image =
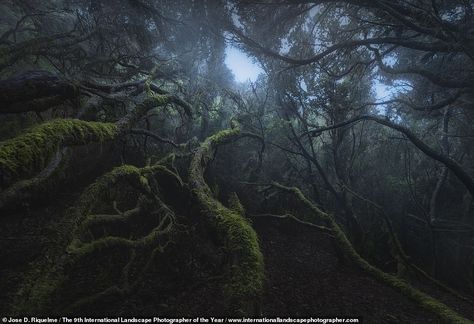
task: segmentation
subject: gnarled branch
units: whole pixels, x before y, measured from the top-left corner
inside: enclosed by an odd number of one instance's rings
[[[370,120],[393,129],[404,134],[415,146],[428,156],[442,163],[457,176],[457,177],[466,187],[472,196],[474,196],[474,180],[462,167],[458,162],[447,156],[434,150],[420,139],[417,135],[407,128],[391,121],[383,118],[371,115],[361,115],[340,123],[329,126],[311,130],[303,133],[299,137],[306,135],[316,136],[322,133],[322,132],[350,125],[363,120]]]

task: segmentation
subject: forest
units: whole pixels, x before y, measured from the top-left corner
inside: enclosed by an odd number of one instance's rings
[[[0,313],[4,321],[31,316],[127,316],[271,318],[275,317],[310,318],[358,318],[360,323],[474,323],[474,0],[0,0]],[[246,59],[250,68],[240,61],[229,64],[232,52]],[[237,80],[236,75],[250,69],[258,76]]]

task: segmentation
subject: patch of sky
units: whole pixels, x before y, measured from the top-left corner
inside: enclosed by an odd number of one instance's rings
[[[339,24],[341,27],[344,26],[348,26],[350,21],[349,17],[347,16],[343,16],[339,18]]]
[[[396,56],[392,55],[388,55],[382,58],[382,62],[387,66],[392,67],[397,63],[397,59]]]
[[[412,90],[413,86],[407,81],[403,80],[395,80],[388,84],[384,83],[377,79],[375,79],[372,84],[372,88],[375,94],[376,102],[382,103],[380,102],[388,101],[392,99],[398,95]],[[388,106],[385,104],[375,106],[376,111],[380,114],[386,115]]]
[[[377,79],[375,80],[374,80],[372,85],[375,93],[376,101],[379,102],[386,101],[390,99],[390,98],[394,93],[392,87],[381,82],[381,81]]]
[[[301,78],[300,85],[301,89],[305,92],[307,92],[307,86],[306,82],[302,79]]]
[[[242,22],[241,24],[240,18],[238,14],[234,12],[232,12],[232,16],[231,14],[232,20],[233,22],[236,27],[241,28],[243,27]]]
[[[384,83],[377,79],[373,80],[373,88],[378,102],[386,101],[392,99],[396,95],[402,93],[412,90],[412,85],[408,81],[402,80],[395,80],[388,84]]]
[[[239,49],[231,45],[227,45],[225,53],[226,54],[225,63],[234,75],[236,81],[241,83],[249,81],[255,82],[258,77],[263,71],[260,66],[253,61],[249,56]]]
[[[290,45],[290,43],[287,37],[286,37],[282,39],[281,42],[279,53],[281,55],[285,55],[289,53]]]
[[[442,20],[453,22],[451,21],[458,21],[464,18],[465,18],[465,8],[462,6],[457,6],[449,10],[442,14],[441,15]],[[471,6],[474,10],[474,6],[472,4]]]
[[[308,13],[311,18],[313,18],[318,14],[321,12],[321,7],[319,6],[313,6],[309,11]]]

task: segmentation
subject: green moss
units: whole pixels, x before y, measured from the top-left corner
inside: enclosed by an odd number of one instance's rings
[[[13,182],[19,178],[25,178],[44,168],[51,157],[60,147],[65,146],[80,145],[95,142],[100,142],[112,139],[117,135],[117,130],[115,124],[105,123],[89,122],[80,120],[66,119],[57,119],[34,127],[25,133],[14,138],[6,140],[0,143],[0,171],[8,177],[7,179]]]
[[[212,157],[215,146],[219,145],[232,138],[237,136],[240,132],[240,128],[235,128],[221,131],[207,138],[200,146],[196,151],[194,157],[191,162],[189,170],[189,178],[194,186],[199,186],[210,194],[211,192],[209,188],[205,182],[203,176],[203,172],[208,162]]]
[[[19,292],[22,305],[15,313],[51,311],[61,309],[66,306],[61,304],[62,297],[71,298],[67,311],[89,306],[89,301],[102,299],[115,286],[124,294],[137,285],[143,276],[136,277],[132,284],[122,284],[113,280],[104,284],[105,290],[101,292],[102,287],[92,289],[86,288],[81,296],[70,296],[68,290],[75,284],[74,279],[83,274],[71,273],[72,269],[80,268],[88,264],[90,255],[124,255],[120,251],[127,250],[135,253],[135,250],[147,253],[153,250],[151,257],[163,249],[167,241],[167,235],[171,235],[175,216],[172,210],[157,197],[153,194],[148,181],[151,176],[165,176],[173,180],[178,185],[182,185],[179,177],[163,166],[152,166],[141,168],[129,165],[125,165],[116,168],[100,177],[84,191],[76,203],[75,208],[71,208],[65,217],[72,224],[68,234],[68,239],[60,250],[55,254],[55,260],[43,264],[42,260],[35,268],[39,271],[23,282],[24,290]],[[115,221],[132,223],[136,217],[158,216],[159,220],[146,235],[137,237],[133,235],[124,237],[118,236],[111,236],[105,231],[106,236],[96,239],[85,234],[93,224],[106,227]],[[130,195],[130,188],[134,191],[139,191],[137,204],[135,208],[116,215],[95,215],[90,213],[103,207],[101,202],[110,200],[116,192],[125,191],[125,198]],[[124,273],[123,277],[128,280],[127,272],[134,260],[130,259],[120,271]],[[107,276],[111,268],[106,266],[104,271],[99,267],[95,276]],[[94,290],[94,295],[86,296],[89,290]]]
[[[173,181],[176,187],[182,187],[183,183],[180,177],[175,173],[161,165],[156,165],[140,168],[130,165],[125,165],[115,168],[99,178],[84,191],[75,206],[80,214],[88,214],[100,201],[105,199],[111,188],[121,187],[117,184],[120,182],[124,182],[140,191],[146,195],[151,195],[151,190],[147,176],[155,176],[164,177]]]
[[[44,198],[49,199],[55,191],[58,185],[61,185],[67,176],[67,168],[69,164],[69,159],[64,149],[62,152],[58,151],[55,157],[53,157],[47,167],[40,172],[37,176],[32,178],[18,181],[4,190],[0,192],[0,209],[13,209],[29,207],[30,203]]]
[[[179,175],[166,167],[160,164],[155,164],[155,165],[147,167],[142,168],[141,170],[142,174],[147,175],[155,175],[169,179],[170,179],[176,183],[174,184],[178,187],[183,187],[184,185],[183,181]]]
[[[122,213],[124,214],[116,215],[101,214],[95,215],[89,215],[81,224],[81,231],[85,232],[94,227],[122,223],[128,223],[136,216],[140,213],[140,208],[135,208]]]
[[[83,192],[73,208],[69,209],[64,218],[68,220],[67,237],[59,249],[55,247],[51,249],[51,256],[33,264],[31,272],[23,280],[16,300],[20,306],[15,308],[15,314],[23,314],[27,311],[34,312],[48,311],[56,308],[55,301],[60,300],[71,281],[70,265],[76,261],[80,264],[83,257],[92,253],[112,250],[116,247],[131,249],[153,250],[152,256],[163,250],[163,235],[171,231],[175,215],[157,196],[157,191],[153,192],[150,185],[163,180],[179,188],[183,188],[183,182],[177,174],[163,166],[155,165],[139,168],[125,164],[100,177]],[[141,113],[153,106],[167,103],[167,97],[156,96],[144,103],[121,122],[114,124],[87,122],[78,120],[55,120],[35,127],[20,136],[0,143],[0,171],[10,177],[10,181],[17,180],[13,178],[25,177],[44,167],[55,152],[62,146],[78,145],[94,142],[99,142],[113,139],[124,132],[120,127],[141,117]],[[82,231],[88,227],[84,225],[88,220],[102,222],[105,218],[93,219],[92,211],[102,210],[105,204],[118,196],[119,200],[139,196],[138,206],[143,216],[160,214],[160,222],[143,237],[135,238],[116,237],[108,236],[92,241],[85,239]],[[123,219],[130,215],[125,212],[119,217]],[[65,246],[68,254],[63,254]]]
[[[463,317],[447,306],[434,298],[418,290],[403,280],[384,272],[370,264],[358,254],[343,231],[332,216],[322,211],[304,196],[302,192],[297,188],[291,188],[283,186],[277,183],[272,184],[278,188],[292,193],[321,219],[327,222],[329,227],[333,230],[333,234],[337,245],[346,258],[378,280],[390,286],[406,296],[410,298],[424,308],[432,312],[441,318],[443,322],[450,323],[470,323],[472,322]]]
[[[232,192],[229,197],[228,200],[228,205],[231,210],[242,216],[245,216],[245,209],[240,200],[238,196],[235,192]]]
[[[154,245],[162,234],[169,231],[174,217],[173,211],[157,196],[153,192],[150,186],[148,178],[153,176],[160,177],[165,177],[174,181],[174,185],[181,188],[183,184],[180,177],[165,167],[160,165],[148,166],[143,168],[139,168],[129,165],[123,165],[112,170],[98,179],[85,190],[76,204],[77,220],[79,224],[73,236],[73,239],[68,249],[75,254],[80,255],[91,253],[92,251],[105,249],[116,246],[120,246],[134,248]],[[142,214],[152,213],[159,210],[162,215],[160,223],[146,236],[136,240],[127,239],[119,237],[107,237],[96,240],[90,243],[83,243],[83,233],[88,231],[90,226],[129,221],[132,217]],[[140,192],[137,207],[117,215],[90,215],[90,212],[96,208],[102,201],[110,200],[109,194],[110,188],[122,188],[124,183]]]
[[[145,100],[139,104],[131,111],[125,116],[116,123],[116,126],[120,133],[124,133],[139,121],[147,112],[156,107],[160,107],[165,105],[171,102],[171,96],[165,95],[152,94],[147,96]]]
[[[115,286],[110,287],[105,290],[91,296],[86,297],[76,302],[64,309],[64,314],[75,314],[79,310],[86,310],[91,305],[102,302],[106,299],[113,297],[119,298],[123,298],[124,295],[126,295],[126,291],[114,285]]]
[[[263,256],[260,250],[258,238],[254,230],[242,216],[237,213],[226,208],[221,204],[214,200],[208,200],[207,205],[207,214],[215,213],[216,217],[216,227],[218,235],[224,240],[228,256],[230,256],[228,280],[225,287],[225,295],[229,298],[228,302],[233,313],[251,314],[255,314],[256,300],[260,295],[263,287],[264,273],[264,269]]]
[[[464,318],[446,305],[434,298],[418,290],[405,281],[397,277],[384,272],[370,264],[357,253],[337,223],[331,217],[330,226],[335,232],[336,241],[345,254],[352,261],[361,268],[383,283],[387,284],[400,292],[404,295],[410,298],[421,306],[439,316],[445,323],[471,323],[470,321]]]
[[[155,197],[153,205],[154,208],[161,211],[161,220],[147,235],[138,239],[127,239],[120,237],[107,237],[94,241],[91,243],[84,244],[79,248],[74,251],[75,254],[82,255],[108,248],[119,246],[119,247],[138,248],[144,248],[159,245],[160,237],[164,234],[170,232],[173,222],[175,216],[173,211],[163,202],[159,198]]]
[[[197,150],[191,162],[189,173],[190,186],[195,197],[201,207],[202,213],[226,248],[228,257],[228,271],[227,282],[225,286],[225,293],[230,312],[234,314],[254,314],[258,312],[257,307],[257,301],[261,293],[264,277],[264,267],[263,258],[256,233],[244,218],[237,212],[227,208],[214,198],[211,191],[205,181],[203,175],[208,162],[213,156],[213,151],[216,146],[231,140],[239,135],[240,130],[236,128],[222,131],[206,139]]]
[[[88,214],[100,201],[105,199],[109,192],[110,188],[114,188],[122,181],[128,181],[128,183],[141,187],[146,187],[147,184],[141,177],[140,169],[134,166],[128,165],[122,165],[124,166],[117,167],[100,177],[83,192],[75,206],[80,214]]]

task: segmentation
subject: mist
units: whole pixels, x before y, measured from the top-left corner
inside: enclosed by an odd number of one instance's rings
[[[87,322],[168,323],[321,323],[471,323],[474,319],[474,49],[473,2],[457,0],[351,1],[134,0],[92,1],[86,0],[0,1],[0,313],[5,323],[83,323]]]

